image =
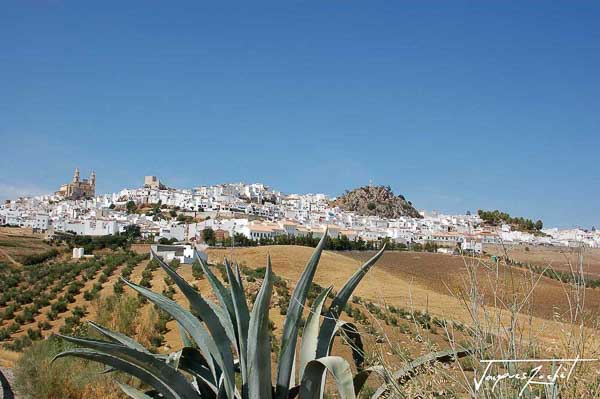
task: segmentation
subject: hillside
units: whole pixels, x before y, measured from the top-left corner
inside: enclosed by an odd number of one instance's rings
[[[28,256],[45,254],[53,248],[43,241],[43,234],[38,234],[32,233],[30,229],[0,227],[0,263],[8,264],[19,265],[26,260]]]
[[[332,201],[332,206],[337,206],[345,211],[354,212],[360,215],[367,216],[379,216],[385,218],[397,218],[402,216],[406,216],[420,218],[421,216],[418,211],[414,208],[411,202],[406,200],[402,195],[395,195],[389,186],[363,186],[347,192],[341,196]]]
[[[469,292],[467,266],[475,267],[482,300],[487,306],[488,317],[498,317],[507,323],[509,315],[501,304],[509,298],[520,298],[530,285],[529,275],[520,270],[501,267],[499,284],[491,280],[495,274],[478,259],[472,260],[450,255],[391,251],[385,254],[356,289],[356,294],[379,303],[422,310],[434,316],[449,318],[468,324],[472,323],[469,306],[464,301],[465,295]],[[267,246],[263,247],[228,249],[209,249],[209,262],[221,262],[225,256],[249,267],[264,267],[266,256],[270,254],[275,273],[292,281],[297,281],[313,249],[299,246]],[[540,339],[552,341],[556,338],[556,331],[564,331],[563,323],[557,322],[555,316],[560,320],[568,311],[565,301],[564,288],[556,281],[543,278],[536,285],[534,301],[530,310]],[[325,251],[322,256],[314,281],[323,286],[348,279],[360,265],[374,253],[352,251],[340,253]],[[586,306],[590,304],[590,309],[597,309],[600,304],[600,290],[586,289]],[[522,314],[521,322],[528,320],[526,314]]]
[[[386,253],[360,283],[341,317],[355,323],[371,361],[381,362],[396,370],[408,361],[432,351],[448,348],[451,343],[470,344],[475,338],[469,327],[472,323],[468,270],[475,270],[480,297],[478,321],[485,321],[488,338],[503,343],[505,328],[513,323],[509,309],[514,295],[517,299],[525,295],[532,282],[524,269],[500,267],[498,273],[482,260],[430,253],[390,251]],[[2,300],[0,304],[0,366],[13,367],[21,354],[16,353],[58,331],[67,334],[82,332],[85,320],[92,320],[133,337],[156,352],[163,353],[182,348],[180,335],[175,321],[157,311],[151,303],[141,301],[132,291],[117,281],[121,276],[171,298],[188,308],[188,302],[164,271],[147,259],[147,246],[134,246],[135,253],[109,250],[89,260],[59,262],[31,267],[0,269]],[[275,360],[279,349],[278,344],[291,292],[314,249],[307,247],[282,245],[245,248],[211,248],[208,252],[213,272],[223,279],[224,270],[220,264],[225,256],[241,264],[243,282],[248,300],[252,302],[261,284],[266,260],[270,254],[276,279],[269,313],[273,333],[272,356]],[[522,343],[532,342],[545,355],[556,349],[560,341],[571,334],[563,285],[543,277],[536,285],[535,299],[513,319]],[[337,290],[373,252],[360,251],[336,252],[324,251],[314,279],[315,287],[309,294],[304,318],[319,290],[331,285]],[[464,361],[466,375],[453,364],[446,367],[436,378],[445,376],[438,385],[450,388],[449,397],[462,397],[461,388],[447,384],[462,378],[472,380],[473,362]],[[217,301],[206,278],[194,272],[189,265],[180,265],[176,271],[210,300]],[[350,344],[341,338],[334,345],[333,352],[351,362],[353,358]],[[600,290],[587,289],[585,293],[587,309],[598,309],[600,305]],[[595,356],[598,341],[593,329],[585,328],[591,354]],[[424,375],[422,380],[411,384],[418,391],[423,389],[422,383],[433,389]],[[100,397],[115,389],[113,380],[108,379]],[[597,315],[586,312],[590,320],[597,320]],[[525,336],[526,331],[535,331],[535,336]]]

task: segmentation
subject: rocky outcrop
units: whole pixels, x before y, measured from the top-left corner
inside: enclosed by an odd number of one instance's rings
[[[413,206],[411,202],[406,200],[402,195],[395,196],[389,186],[363,186],[350,191],[332,201],[332,206],[336,206],[345,211],[354,212],[360,215],[369,216],[378,216],[384,218],[396,218],[404,216],[419,218],[422,216],[419,213]]]

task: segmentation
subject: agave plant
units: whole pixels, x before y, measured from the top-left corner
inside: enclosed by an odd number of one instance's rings
[[[363,368],[363,346],[356,327],[339,319],[340,314],[358,284],[383,253],[383,249],[361,266],[334,297],[321,322],[321,314],[331,287],[322,291],[313,304],[304,326],[298,360],[296,350],[303,309],[324,246],[325,234],[307,264],[292,294],[282,333],[274,387],[271,372],[271,347],[268,314],[274,277],[269,256],[263,282],[251,310],[247,304],[239,268],[224,261],[229,284],[227,288],[195,253],[219,303],[204,297],[157,256],[153,256],[190,302],[190,310],[163,296],[123,279],[124,283],[169,314],[177,321],[184,347],[179,351],[166,355],[155,355],[127,336],[107,329],[93,322],[89,324],[108,340],[98,340],[60,335],[62,338],[81,347],[60,353],[53,360],[67,356],[73,356],[99,362],[136,377],[153,389],[145,393],[125,384],[118,384],[126,394],[135,399],[161,397],[172,399],[213,398],[247,399],[252,398],[322,398],[327,373],[331,374],[342,398],[355,398],[372,372],[385,375],[379,367]],[[334,338],[341,335],[352,341],[353,357],[358,373],[354,377],[349,363],[341,357],[330,355]],[[445,352],[441,354],[434,354],[432,359],[457,358],[465,354]],[[410,377],[412,368],[405,371],[402,378]],[[387,389],[385,385],[377,395],[382,396]],[[236,385],[236,373],[241,383]]]
[[[1,392],[3,393],[2,398],[5,399],[14,399],[14,394],[11,388],[8,380],[4,375],[0,369],[0,382]]]

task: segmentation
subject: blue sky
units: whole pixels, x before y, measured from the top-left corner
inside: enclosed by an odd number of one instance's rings
[[[512,214],[543,219],[549,226],[600,226],[600,2],[411,2],[389,1],[167,2],[73,2],[48,1],[4,1],[0,15],[0,198],[51,191],[70,178],[76,165],[87,175],[92,168],[97,172],[99,193],[139,186],[145,174],[156,174],[170,186],[182,187],[231,181],[264,182],[286,192],[323,192],[333,195],[370,182],[389,185],[421,208],[451,212],[499,208]]]

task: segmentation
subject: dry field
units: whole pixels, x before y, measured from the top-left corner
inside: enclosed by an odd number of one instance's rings
[[[531,311],[534,316],[550,320],[558,315],[565,316],[569,309],[564,287],[560,282],[546,277],[539,277],[522,268],[508,267],[502,264],[497,264],[477,259],[451,255],[428,253],[391,251],[385,253],[377,264],[377,268],[404,281],[411,282],[416,286],[456,299],[468,297],[471,287],[469,269],[475,272],[479,292],[487,306],[498,306],[498,302],[509,303],[515,293],[525,294],[535,281],[536,286],[530,298]],[[598,314],[596,309],[600,310],[600,289],[588,288],[586,292],[586,304],[589,310],[588,325],[592,325]],[[373,253],[371,252],[350,252],[343,255],[365,262]]]
[[[565,336],[573,336],[573,326],[568,323],[570,291],[558,282],[547,278],[539,279],[524,269],[484,263],[479,260],[439,254],[391,251],[386,253],[366,276],[354,293],[384,309],[389,306],[411,311],[423,311],[434,317],[471,326],[474,321],[472,305],[469,301],[473,278],[481,301],[481,314],[476,317],[477,322],[488,323],[486,330],[502,334],[502,329],[511,325],[514,330],[527,331],[527,339],[537,341],[551,353],[558,353],[565,344]],[[393,325],[369,312],[364,304],[351,303],[351,307],[364,311],[371,322],[360,329],[369,352],[378,354],[390,367],[398,367],[405,361],[430,352],[448,348],[448,336],[442,327],[423,328],[409,318],[397,315]],[[265,267],[267,254],[271,256],[274,273],[285,279],[291,291],[314,249],[300,246],[268,246],[262,247],[209,250],[209,264],[220,264],[225,257],[251,269]],[[56,320],[49,320],[46,316],[51,304],[40,309],[33,321],[23,324],[6,342],[10,343],[27,335],[27,330],[47,321],[51,325],[42,333],[45,337],[59,330],[77,306],[86,306],[86,314],[82,320],[97,320],[99,301],[114,294],[113,287],[126,265],[120,263],[100,286],[97,299],[85,300],[84,293],[98,283],[102,270],[98,270],[84,285]],[[339,253],[324,251],[314,281],[324,287],[332,285],[338,290],[361,264],[374,253],[364,252],[347,252]],[[164,353],[181,348],[180,336],[175,321],[168,321],[158,351]],[[135,337],[148,346],[150,340],[140,329],[157,321],[153,306],[147,303],[139,306],[140,323],[135,332]],[[178,271],[186,280],[197,285],[203,295],[214,300],[207,280],[193,278],[190,265],[181,265]],[[159,293],[170,288],[164,271],[157,269],[152,271],[150,279],[151,290]],[[284,320],[275,292],[269,317],[274,323],[274,336],[279,337]],[[525,296],[532,285],[536,288],[528,298],[530,304],[514,316],[509,309],[514,299]],[[134,265],[129,279],[136,283],[141,281],[149,261],[144,260]],[[600,290],[587,289],[586,294],[586,308],[600,308]],[[596,315],[589,313],[585,332],[594,338],[585,344],[593,351],[598,342],[591,327]],[[18,358],[18,353],[0,350],[0,366],[11,366]],[[353,359],[349,346],[336,341],[333,351],[349,360]],[[460,372],[452,366],[449,371],[459,383],[455,388],[462,393]],[[187,307],[187,301],[176,288],[172,298]],[[260,281],[253,283],[246,281],[249,296],[258,290]],[[456,329],[454,339],[458,342],[471,339]],[[137,245],[132,248],[137,253],[146,254],[149,246]],[[468,378],[472,377],[470,365],[465,363]],[[6,328],[13,322],[5,320],[0,326]],[[65,286],[57,295],[64,295],[69,286]],[[351,316],[344,312],[342,319],[351,320]],[[74,279],[82,281],[83,272]],[[131,294],[131,289],[125,288],[125,294]],[[369,330],[369,324],[378,331]],[[221,275],[215,267],[214,274]]]
[[[394,251],[385,254],[363,280],[356,290],[356,294],[383,304],[426,311],[433,315],[469,324],[473,322],[472,311],[465,296],[470,288],[466,265],[472,265],[476,272],[478,292],[482,296],[486,310],[495,318],[505,321],[511,317],[507,308],[511,305],[508,300],[526,295],[532,282],[525,271],[499,267],[500,285],[494,283],[495,270],[487,269],[477,260],[468,260],[450,255]],[[555,343],[560,339],[557,335],[569,328],[566,324],[570,317],[567,297],[563,286],[551,279],[541,277],[530,297],[532,308],[530,314],[525,314],[530,304],[519,315],[520,321],[534,326],[537,337],[549,343]],[[292,281],[297,280],[312,252],[312,248],[296,246],[266,246],[260,247],[209,250],[209,262],[221,262],[224,256],[250,267],[264,267],[267,254],[270,254],[275,273]],[[334,285],[338,290],[351,275],[372,253],[362,252],[335,253],[326,251],[322,256],[314,281],[323,286]],[[600,290],[586,289],[586,309],[600,309]],[[590,313],[586,324],[591,327],[597,316]],[[494,287],[499,297],[494,304]]]
[[[40,253],[50,250],[52,248],[43,241],[45,235],[36,233],[32,233],[31,229],[0,227],[0,262],[8,264],[19,264],[23,257],[28,255]]]
[[[562,247],[551,247],[516,245],[508,246],[492,245],[486,245],[483,250],[490,255],[499,255],[504,256],[505,252],[511,259],[528,264],[544,267],[550,267],[558,271],[570,271],[572,267],[576,269],[579,263],[579,255],[582,253],[584,273],[594,279],[600,278],[600,249],[596,248],[583,248],[585,249]]]

